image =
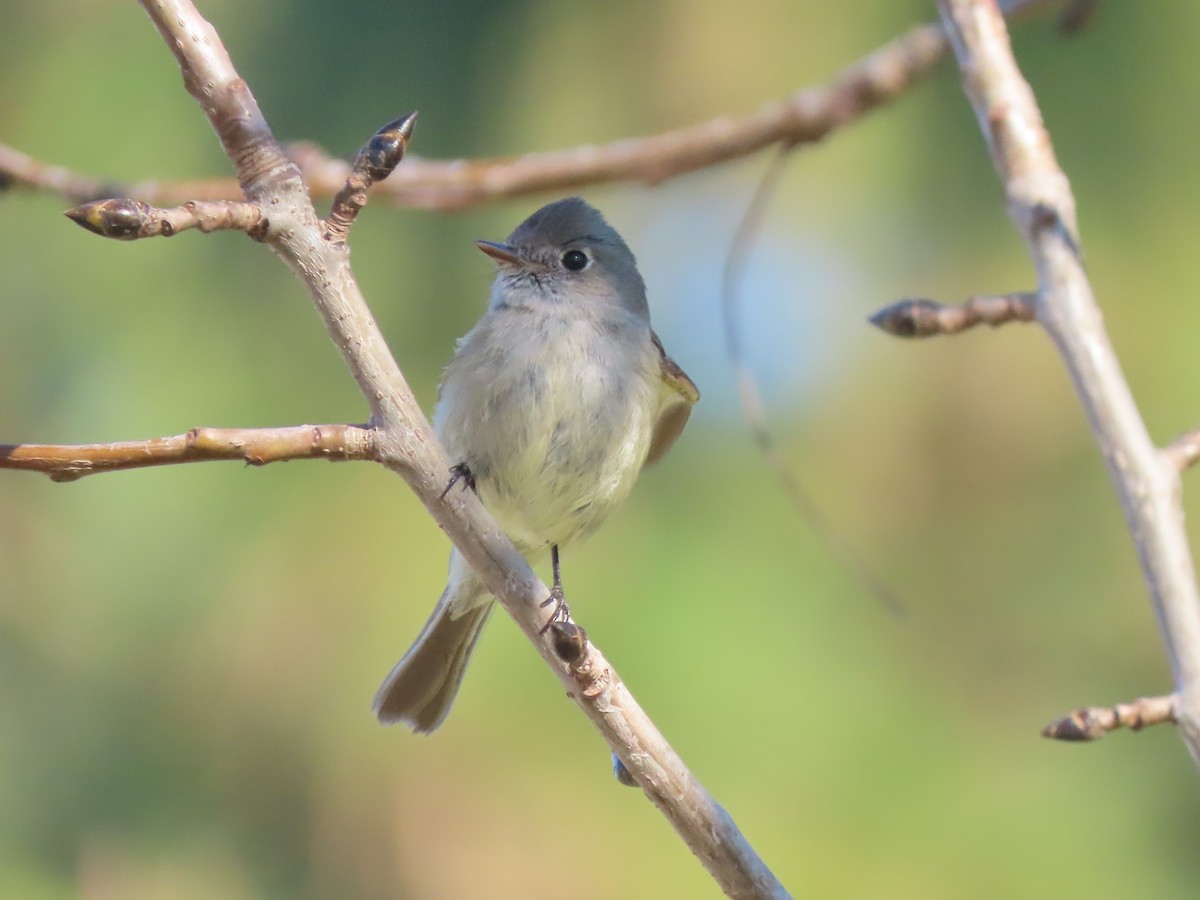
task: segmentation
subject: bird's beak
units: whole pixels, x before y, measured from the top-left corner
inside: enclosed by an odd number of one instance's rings
[[[516,250],[508,244],[483,240],[478,240],[476,244],[480,250],[495,260],[499,264],[510,266],[519,266],[523,264]]]

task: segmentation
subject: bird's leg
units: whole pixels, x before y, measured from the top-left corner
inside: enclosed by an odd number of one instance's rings
[[[556,622],[567,622],[570,617],[570,611],[565,599],[561,579],[558,544],[551,545],[551,555],[553,575],[553,585],[549,596],[541,604],[541,608],[554,604],[554,608],[549,618],[542,628],[539,633],[544,633]]]
[[[467,463],[463,461],[451,467],[450,471],[451,476],[439,499],[444,499],[455,484],[462,480],[464,484],[464,489],[469,488],[477,494],[478,494],[475,477]]]

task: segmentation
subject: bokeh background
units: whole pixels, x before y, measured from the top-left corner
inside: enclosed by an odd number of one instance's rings
[[[909,605],[905,621],[890,619],[793,514],[743,427],[718,329],[718,282],[724,254],[765,156],[651,186],[621,185],[586,190],[640,254],[659,333],[706,394],[684,438],[600,534],[565,557],[572,608],[682,755],[797,897],[1194,897],[1200,877],[1200,797],[1195,770],[1170,727],[1113,736],[1094,746],[1056,746],[1037,734],[1061,710],[1168,691],[1169,677],[1124,521],[1068,380],[1043,334],[1024,326],[915,344],[885,338],[864,319],[893,298],[1029,289],[1033,278],[951,64],[902,100],[794,156],[750,259],[741,321],[782,448],[840,532]],[[376,685],[417,632],[442,585],[447,542],[400,480],[371,465],[306,462],[250,470],[231,463],[120,473],[62,486],[19,472],[0,476],[0,896],[18,898],[696,898],[718,891],[642,795],[615,784],[606,749],[505,616],[494,618],[451,719],[428,739],[376,725],[369,708]],[[917,0],[559,3],[555,2],[203,2],[281,139],[312,139],[347,157],[380,122],[420,108],[415,152],[432,157],[491,155],[600,142],[738,112],[824,79],[934,11]],[[230,233],[124,245],[94,238],[62,218],[60,198],[11,191],[0,200],[0,440],[85,443],[178,433],[198,424],[244,426],[363,420],[364,406],[297,281],[262,247]],[[1091,273],[1114,341],[1152,433],[1163,443],[1200,420],[1200,305],[1195,302],[1200,175],[1195,163],[1200,5],[1107,2],[1083,36],[1065,40],[1046,19],[1018,26],[1015,40],[1075,189]],[[0,14],[0,137],[43,159],[116,179],[225,176],[226,162],[156,32],[135,4],[9,0]],[[446,215],[370,206],[353,232],[355,270],[400,363],[427,408],[454,341],[482,311],[492,268],[471,240],[502,237],[549,195]]]

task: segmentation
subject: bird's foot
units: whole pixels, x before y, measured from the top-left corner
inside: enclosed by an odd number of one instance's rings
[[[451,476],[439,499],[444,499],[452,488],[461,480],[465,488],[469,488],[478,495],[475,476],[466,462],[460,462],[450,468]]]
[[[544,634],[555,622],[568,622],[570,617],[570,609],[566,602],[561,585],[555,585],[551,590],[550,595],[539,605],[544,608],[553,604],[554,608],[545,624],[540,629],[539,634]]]

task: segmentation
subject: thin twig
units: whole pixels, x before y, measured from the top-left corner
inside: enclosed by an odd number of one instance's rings
[[[1088,707],[1077,709],[1049,723],[1041,732],[1044,737],[1071,742],[1094,741],[1121,727],[1127,727],[1136,732],[1147,726],[1176,722],[1175,711],[1176,695],[1172,695],[1140,698],[1132,702],[1111,707]]]
[[[258,207],[248,203],[232,201],[190,201],[175,208],[158,208],[141,201],[130,199],[107,199],[87,203],[67,211],[65,215],[81,226],[98,235],[119,240],[133,240],[150,237],[170,237],[181,231],[195,228],[205,233],[217,230],[239,230],[257,238],[267,226]]]
[[[1035,320],[1035,296],[1029,292],[1012,294],[975,296],[960,304],[944,305],[929,299],[903,299],[883,308],[869,317],[870,323],[896,337],[915,338],[957,334],[982,323],[994,327],[1013,321],[1030,322]]]
[[[139,468],[218,460],[239,460],[254,466],[299,459],[366,460],[374,458],[373,431],[362,426],[339,424],[325,424],[267,428],[195,428],[181,435],[138,441],[77,445],[0,444],[0,468],[39,472],[58,482],[73,481],[88,475]]]
[[[1173,466],[1181,473],[1200,461],[1200,428],[1196,428],[1180,436],[1163,450]]]
[[[534,192],[572,190],[591,184],[610,182],[639,182],[653,184],[755,153],[774,145],[792,146],[819,142],[833,131],[903,94],[914,82],[927,74],[945,55],[947,47],[940,27],[932,24],[914,27],[820,86],[799,91],[788,98],[768,102],[752,114],[739,118],[726,116],[650,136],[623,139],[604,145],[523,154],[517,157],[444,161],[410,158],[382,188],[395,204],[433,209],[460,208]],[[300,145],[292,149],[305,176],[319,183],[338,178],[346,166],[311,145]]]
[[[781,147],[764,172],[736,229],[726,256],[721,285],[721,306],[727,354],[737,382],[741,406],[756,445],[774,472],[788,499],[808,529],[820,539],[837,562],[857,581],[893,616],[900,617],[905,613],[904,605],[891,589],[862,562],[805,487],[783,456],[768,425],[758,385],[745,357],[737,312],[740,285],[750,249],[760,229],[768,203],[786,167],[790,147]]]
[[[581,659],[568,667],[559,657],[555,636],[542,633],[544,614],[540,607],[548,591],[470,491],[441,496],[450,463],[389,351],[349,268],[349,251],[344,241],[330,240],[295,167],[282,154],[244,81],[239,78],[215,30],[202,19],[189,0],[141,0],[183,71],[185,85],[209,118],[236,170],[248,201],[271,211],[263,239],[305,281],[319,312],[370,408],[379,461],[404,478],[480,577],[542,654],[571,696],[602,734],[652,801],[661,810],[727,894],[736,897],[787,897],[786,892],[724,811],[692,775],[633,698],[613,668],[590,642],[583,649]]]
[[[325,238],[331,241],[344,241],[352,224],[367,202],[370,188],[389,177],[404,157],[413,131],[417,114],[413,112],[390,122],[378,130],[359,152],[342,188],[335,196],[325,226]]]
[[[536,192],[572,189],[605,182],[643,182],[651,184],[757,152],[772,145],[792,146],[817,142],[869,112],[897,98],[939,63],[949,49],[940,25],[933,23],[917,26],[842,71],[826,83],[765,104],[757,112],[741,117],[725,116],[650,136],[623,139],[607,144],[489,159],[427,160],[410,156],[376,191],[398,205],[434,209],[458,208]],[[125,184],[72,172],[0,144],[0,173],[11,185],[54,192],[77,203],[112,197],[129,197],[161,206],[195,200],[242,199],[236,183],[226,178],[207,181],[142,181]],[[311,144],[299,143],[288,149],[314,196],[332,196],[344,187],[352,167]],[[1018,16],[1058,4],[1063,0],[1005,0],[1005,15]]]
[[[1071,187],[1058,165],[1032,91],[1016,65],[1006,27],[994,0],[939,0],[939,8],[958,60],[964,84],[1004,188],[1008,213],[1027,244],[1038,274],[1037,319],[1053,339],[1072,378],[1121,501],[1157,617],[1178,693],[1176,712],[1180,733],[1196,764],[1200,767],[1200,604],[1192,559],[1183,523],[1178,469],[1152,442],[1139,413],[1110,342],[1084,268]]]

